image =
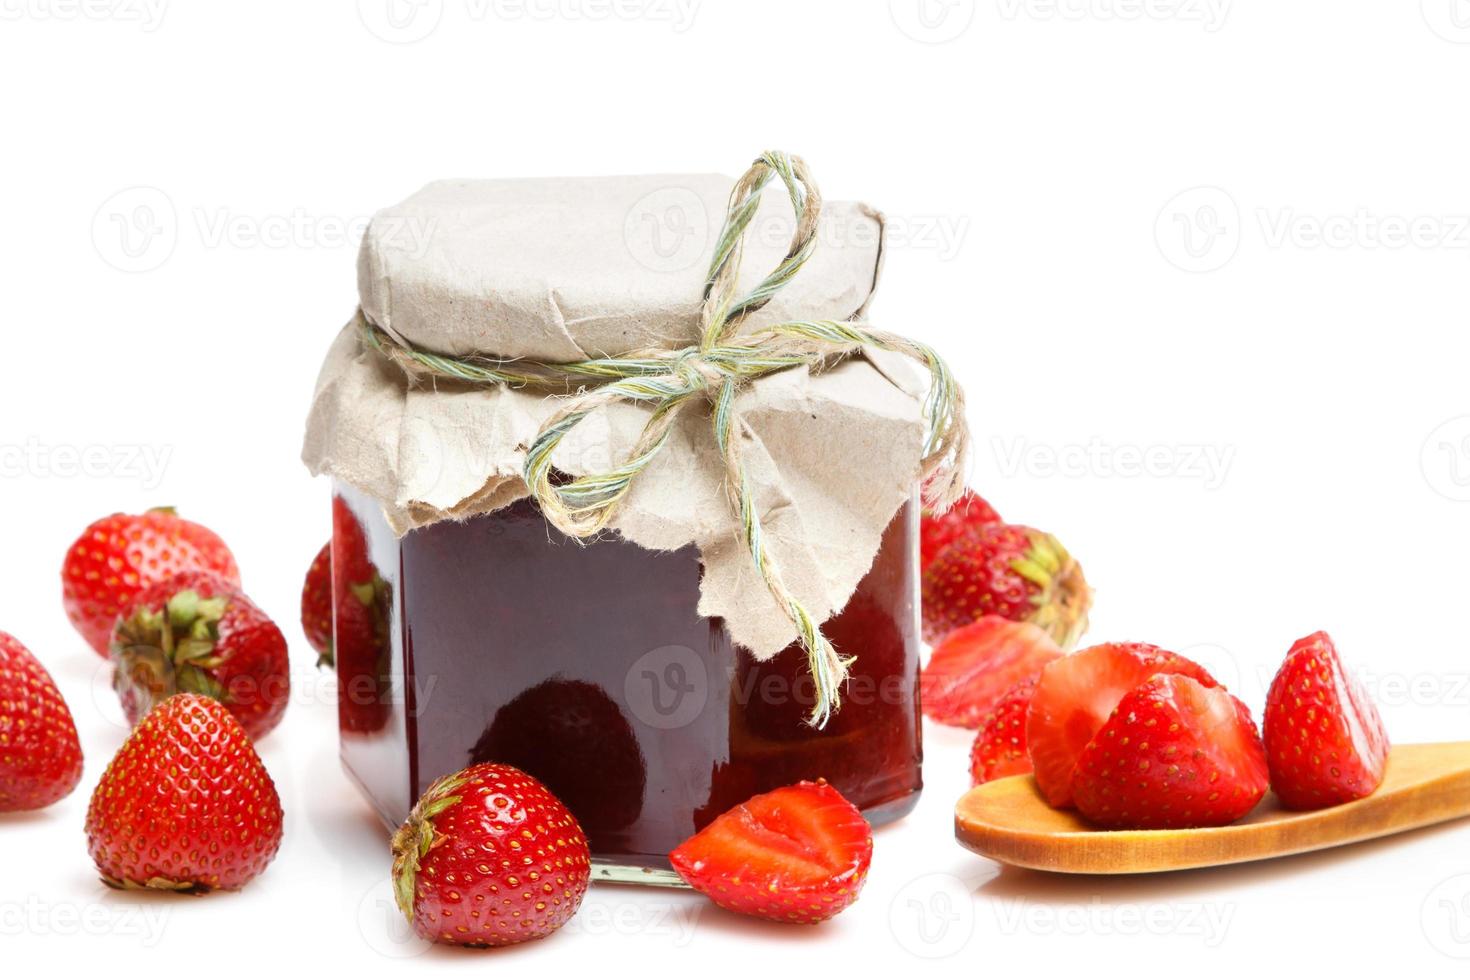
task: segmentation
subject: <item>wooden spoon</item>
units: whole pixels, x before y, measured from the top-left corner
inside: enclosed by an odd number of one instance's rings
[[[955,834],[962,846],[1000,862],[1035,869],[1066,873],[1121,874],[1168,871],[1261,860],[1356,842],[1470,816],[1470,742],[1399,745],[1391,750],[1383,785],[1370,797],[1320,811],[1298,812],[1283,810],[1271,794],[1244,820],[1226,827],[1180,830],[1105,831],[1092,828],[1076,812],[1052,809],[1042,798],[1031,775],[1009,777],[976,787],[960,798],[955,815]]]

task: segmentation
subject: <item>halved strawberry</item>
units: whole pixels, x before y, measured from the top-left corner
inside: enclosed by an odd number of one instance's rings
[[[669,854],[672,865],[685,882],[728,910],[781,922],[814,924],[833,917],[855,901],[865,881],[872,857],[872,831],[860,812],[824,780],[804,782],[756,796],[724,814]]]
[[[1072,784],[1077,809],[1092,822],[1111,829],[1152,829],[1224,826],[1246,815],[1260,802],[1268,787],[1268,771],[1262,741],[1247,708],[1222,688],[1205,686],[1180,674],[1156,674],[1126,695],[1080,756]]]
[[[1001,517],[988,502],[972,491],[966,490],[959,500],[946,513],[935,515],[926,512],[921,516],[920,534],[920,569],[926,568],[937,554],[950,543],[979,527],[1003,522]]]
[[[1055,661],[1043,669],[1027,716],[1027,743],[1039,788],[1051,806],[1064,807],[1072,805],[1071,782],[1078,758],[1124,696],[1156,673],[1173,673],[1186,675],[1211,688],[1219,685],[1200,665],[1171,652],[1145,643],[1109,643],[1090,647]]]
[[[1264,719],[1265,741],[1273,788],[1283,805],[1293,809],[1317,809],[1350,801],[1372,794],[1382,782],[1390,743],[1377,708],[1356,678],[1343,667],[1332,639],[1323,631],[1295,642],[1269,689]]]
[[[1044,630],[1030,623],[1014,622],[999,616],[989,615],[947,634],[933,652],[921,675],[921,706],[926,716],[940,723],[972,728],[978,727],[1008,689],[1023,680],[1035,678],[1045,666],[1063,655],[1063,651]]]
[[[983,721],[971,750],[971,770],[972,784],[977,785],[1008,776],[1025,774],[1032,771],[1026,740],[1026,717],[1037,682],[1035,678],[1029,678],[1017,684],[1004,694]]]

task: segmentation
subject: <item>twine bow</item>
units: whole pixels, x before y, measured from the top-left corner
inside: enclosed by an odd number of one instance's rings
[[[801,158],[769,151],[758,158],[733,189],[704,290],[699,344],[679,349],[642,349],[614,357],[557,363],[443,355],[412,349],[369,323],[364,326],[364,343],[399,365],[411,377],[439,377],[468,383],[539,389],[567,394],[528,448],[522,475],[547,520],[567,535],[584,540],[605,529],[635,479],[663,448],[681,409],[692,403],[710,404],[714,437],[725,464],[727,497],[741,524],[744,543],[773,598],[796,629],[815,683],[816,699],[808,723],[822,728],[840,705],[841,689],[852,660],[837,653],[803,603],[789,591],[765,541],[751,483],[742,463],[744,425],[734,407],[736,396],[743,383],[802,365],[816,373],[872,348],[902,353],[923,363],[932,377],[924,408],[927,429],[920,469],[925,506],[945,510],[961,495],[968,442],[961,392],[944,361],[929,346],[855,322],[799,319],[736,337],[740,323],[765,305],[798,274],[815,249],[821,197]],[[626,460],[612,469],[562,482],[554,478],[552,455],[563,438],[591,413],[618,402],[648,406],[651,414]],[[789,249],[778,266],[747,294],[739,297],[737,283],[746,231],[760,204],[762,192],[774,176],[784,183],[797,219]]]

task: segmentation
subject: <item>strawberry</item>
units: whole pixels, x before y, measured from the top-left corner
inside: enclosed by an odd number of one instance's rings
[[[182,519],[172,508],[157,508],[140,515],[114,514],[92,523],[70,547],[62,568],[63,603],[68,618],[95,651],[106,657],[115,620],[142,590],[179,572],[196,570],[212,572],[238,586],[240,576],[234,557],[222,539],[207,527]]]
[[[85,824],[89,851],[105,883],[117,887],[201,892],[213,889],[238,889],[262,872],[274,857],[281,841],[283,817],[276,789],[244,729],[219,701],[193,694],[178,694],[153,709],[131,733],[106,770],[91,799]]]
[[[333,642],[331,544],[329,540],[317,554],[310,566],[304,582],[301,598],[301,623],[309,645],[319,654],[318,666],[333,667]]]
[[[48,672],[25,646],[8,633],[0,632],[0,813],[43,808],[69,795],[79,782],[83,768],[82,753],[72,715]]]
[[[1079,566],[1055,537],[1039,531],[1019,525],[992,524],[970,531],[941,550],[922,575],[923,638],[934,644],[947,633],[989,614],[1019,622],[1032,622],[1048,632],[1063,648],[1070,648],[1086,629],[1091,593]]]
[[[970,728],[978,727],[1008,689],[1023,680],[1034,679],[1047,664],[1062,656],[1063,652],[1042,629],[1029,623],[1011,621],[999,616],[987,615],[946,635],[933,652],[921,675],[921,702],[924,714],[936,722]]]
[[[337,672],[339,729],[346,732],[369,733],[380,731],[390,719],[392,702],[390,615],[393,590],[371,561],[367,532],[342,496],[333,496],[333,536],[330,543],[334,621],[332,652]]]
[[[647,763],[624,711],[599,684],[557,676],[529,688],[499,708],[469,754],[471,762],[502,762],[536,777],[571,810],[594,848],[601,842],[611,847],[642,812],[646,797]]]
[[[1268,770],[1261,738],[1246,706],[1222,689],[1179,674],[1156,674],[1125,695],[1079,757],[1072,787],[1077,809],[1093,823],[1112,829],[1157,829],[1223,826],[1247,815],[1260,801],[1268,789]]]
[[[330,541],[332,580],[334,587],[348,587],[370,581],[379,574],[371,559],[370,546],[366,530],[343,496],[333,496],[332,503],[332,537]]]
[[[577,911],[589,884],[591,859],[588,844],[574,816],[543,784],[512,766],[483,762],[436,781],[429,787],[392,840],[395,900],[417,933],[430,941],[463,946],[501,946],[541,938],[563,926]]]
[[[1356,677],[1344,668],[1331,637],[1320,631],[1294,643],[1268,691],[1264,722],[1265,741],[1273,790],[1286,808],[1307,810],[1328,807],[1370,795],[1383,780],[1390,742],[1376,707]]]
[[[1143,643],[1110,643],[1090,647],[1054,661],[1043,669],[1027,716],[1027,744],[1039,788],[1051,806],[1064,807],[1072,804],[1071,786],[1077,759],[1126,694],[1157,673],[1182,673],[1209,687],[1219,686],[1202,667],[1174,653]]]
[[[673,867],[685,882],[730,911],[787,923],[816,924],[837,915],[855,901],[865,881],[872,858],[872,831],[860,812],[824,780],[799,783],[754,797],[720,816],[669,854]]]
[[[1030,773],[1032,769],[1026,742],[1026,717],[1037,682],[1034,676],[1021,681],[1006,692],[983,720],[971,749],[971,776],[973,786],[1008,776]]]
[[[344,592],[339,596],[336,607],[334,651],[337,676],[339,727],[344,731],[366,733],[379,731],[387,724],[392,712],[391,651],[388,622],[390,590],[381,578],[373,582]]]
[[[264,736],[280,722],[289,698],[289,666],[285,639],[276,625],[229,581],[205,572],[184,572],[151,586],[138,595],[116,624],[110,649],[114,667],[113,683],[129,721],[134,724],[158,704],[179,691],[207,695],[224,703],[254,740]]]
[[[920,531],[920,568],[926,570],[938,553],[955,540],[980,527],[1003,522],[1001,517],[988,502],[972,491],[966,490],[959,500],[948,510],[941,514],[932,514],[926,510],[921,516]]]

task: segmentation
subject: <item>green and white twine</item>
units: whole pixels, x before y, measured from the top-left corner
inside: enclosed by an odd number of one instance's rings
[[[469,383],[540,389],[562,396],[558,409],[545,423],[527,451],[522,475],[547,520],[567,535],[584,540],[605,529],[635,479],[662,449],[682,407],[694,401],[712,406],[713,435],[725,464],[727,496],[740,520],[744,541],[769,591],[797,631],[815,684],[816,700],[808,722],[820,729],[840,705],[841,690],[852,658],[839,655],[803,603],[789,591],[765,541],[752,487],[741,460],[744,425],[734,406],[742,383],[799,366],[819,372],[871,348],[896,352],[923,362],[932,379],[925,403],[927,430],[920,470],[925,505],[936,512],[946,509],[961,495],[968,444],[963,395],[945,363],[929,346],[855,322],[798,319],[737,337],[738,326],[796,277],[815,249],[821,198],[800,157],[769,151],[758,158],[733,189],[723,230],[717,243],[705,287],[700,343],[680,349],[643,349],[615,357],[557,363],[443,355],[412,349],[369,323],[364,326],[364,342],[414,377],[437,377]],[[616,402],[648,406],[651,416],[624,462],[610,470],[558,483],[551,457],[564,436],[591,414]],[[752,291],[738,297],[736,284],[747,229],[773,176],[784,182],[798,222],[785,258]]]

